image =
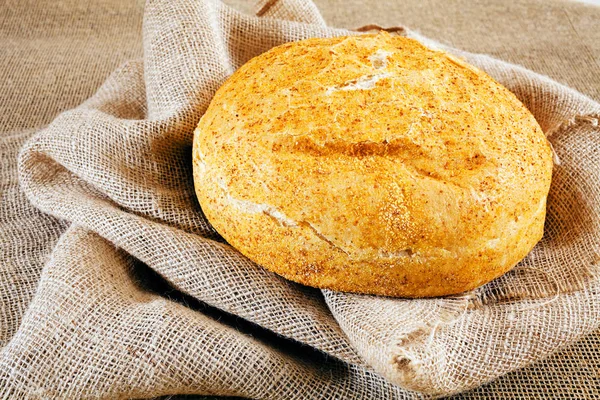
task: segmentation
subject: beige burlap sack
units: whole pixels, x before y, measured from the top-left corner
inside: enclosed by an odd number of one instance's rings
[[[600,326],[600,150],[600,105],[580,94],[533,72],[483,56],[447,49],[483,69],[514,92],[532,112],[552,142],[557,155],[544,239],[512,272],[475,291],[450,298],[419,300],[395,299],[315,290],[291,283],[253,264],[225,243],[203,217],[194,195],[191,174],[191,134],[216,89],[232,72],[250,58],[278,44],[308,37],[352,34],[327,27],[312,3],[299,0],[264,1],[257,6],[258,18],[240,14],[217,1],[158,0],[147,3],[144,24],[144,59],[129,62],[114,72],[94,96],[79,107],[61,114],[52,124],[32,137],[21,151],[19,165],[21,187],[37,208],[70,224],[46,264],[33,298],[22,318],[19,309],[26,307],[36,279],[9,273],[0,280],[3,320],[0,356],[0,395],[7,398],[112,398],[147,397],[178,393],[200,393],[275,399],[300,398],[410,399],[455,393],[472,388],[539,359]],[[444,47],[409,31],[409,35],[432,47]],[[46,217],[34,214],[32,224]]]

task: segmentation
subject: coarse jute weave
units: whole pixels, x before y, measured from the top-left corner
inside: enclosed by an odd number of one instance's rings
[[[600,105],[577,92],[523,68],[483,56],[448,48],[408,30],[404,33],[432,47],[443,48],[480,67],[514,92],[534,115],[550,139],[557,154],[544,239],[512,272],[473,292],[442,299],[408,300],[321,291],[291,283],[257,266],[223,242],[203,216],[195,198],[191,175],[191,134],[216,89],[240,64],[276,45],[309,37],[357,34],[327,27],[314,4],[299,0],[262,1],[256,6],[258,17],[241,14],[218,1],[154,0],[146,4],[143,29],[143,56],[119,67],[90,99],[61,115],[39,132],[16,130],[37,111],[23,98],[23,114],[2,115],[14,129],[2,143],[2,213],[3,267],[0,271],[0,394],[7,398],[125,398],[187,393],[230,395],[258,398],[423,398],[468,390],[538,360],[600,327]],[[19,156],[18,173],[21,189],[17,187],[13,156],[27,137]],[[69,82],[77,93],[77,64],[63,71],[74,76]],[[61,20],[43,30],[60,38]],[[21,206],[25,195],[41,212]],[[129,22],[117,14],[105,24]],[[140,48],[122,49],[135,57]],[[98,44],[111,47],[110,39]]]

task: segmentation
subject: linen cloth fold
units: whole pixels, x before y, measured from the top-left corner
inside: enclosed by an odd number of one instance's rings
[[[256,6],[258,17],[241,14],[218,1],[152,0],[146,4],[143,32],[144,59],[127,62],[112,74],[95,95],[75,109],[63,113],[26,143],[19,156],[19,176],[22,190],[37,208],[69,225],[44,268],[37,290],[23,317],[6,332],[6,344],[0,351],[0,392],[12,398],[147,397],[178,393],[196,393],[265,398],[356,398],[407,399],[446,395],[471,389],[550,354],[600,327],[600,151],[599,104],[571,89],[525,69],[489,57],[449,48],[409,30],[401,31],[431,47],[448,51],[483,69],[515,94],[532,112],[553,145],[556,155],[544,238],[513,271],[475,291],[445,298],[412,300],[323,291],[295,284],[259,267],[224,242],[206,220],[195,198],[191,169],[192,133],[217,88],[243,63],[274,46],[303,38],[360,34],[326,26],[314,3],[298,0],[261,1]],[[0,293],[14,293],[20,277],[1,281]],[[173,289],[186,295],[178,299],[170,299]],[[200,307],[185,306],[191,300],[199,301]],[[236,318],[251,322],[238,325]]]

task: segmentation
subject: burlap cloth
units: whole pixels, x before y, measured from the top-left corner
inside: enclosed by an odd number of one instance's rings
[[[345,30],[328,28],[314,4],[298,0],[261,1],[255,8],[260,17],[242,14],[216,0],[156,0],[146,4],[140,39],[141,4],[120,2],[7,2],[0,15],[1,163],[0,236],[2,240],[0,282],[0,398],[126,398],[191,393],[276,399],[299,398],[420,398],[458,393],[500,379],[459,396],[464,399],[530,397],[597,398],[600,394],[599,373],[600,279],[600,105],[590,98],[531,71],[484,56],[448,48],[409,30],[404,33],[431,46],[444,48],[482,68],[514,92],[534,114],[554,146],[557,155],[544,239],[512,272],[476,291],[444,299],[406,300],[321,291],[291,283],[255,265],[227,245],[206,222],[193,194],[190,153],[192,132],[215,90],[240,64],[275,45],[308,37],[351,34]],[[415,23],[420,13],[432,35],[445,42],[472,43],[471,50],[494,50],[495,55],[538,68],[597,98],[600,92],[597,44],[578,34],[578,26],[600,27],[593,20],[600,12],[591,7],[569,4],[527,1],[504,5],[489,3],[479,11],[488,13],[476,23],[481,2],[470,9],[453,4],[441,9],[431,2],[400,6]],[[341,18],[360,7],[340,1],[323,2],[328,13]],[[392,13],[378,2],[359,19],[369,12]],[[123,61],[91,98],[82,101]],[[582,342],[563,348],[586,335]]]

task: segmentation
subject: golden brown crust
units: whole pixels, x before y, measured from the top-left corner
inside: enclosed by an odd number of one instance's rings
[[[483,72],[443,52],[430,50],[412,39],[382,33],[352,37],[306,40],[277,47],[246,63],[218,90],[194,135],[194,177],[198,198],[209,221],[229,243],[258,264],[287,278],[308,285],[337,290],[395,296],[422,297],[457,293],[477,287],[508,271],[525,256],[542,236],[546,201],[552,170],[551,150],[537,122],[515,96]]]

